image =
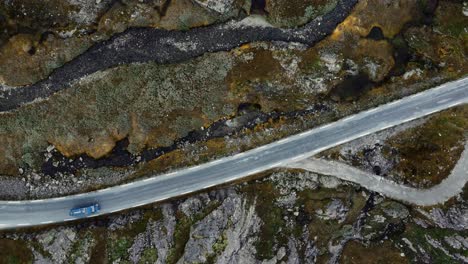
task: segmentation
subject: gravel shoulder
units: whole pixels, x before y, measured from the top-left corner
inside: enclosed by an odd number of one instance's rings
[[[303,169],[317,173],[333,176],[348,181],[356,183],[370,190],[391,198],[416,205],[427,206],[443,203],[449,199],[461,193],[468,179],[468,142],[465,142],[465,149],[460,158],[450,175],[439,184],[431,188],[425,189],[417,189],[402,185],[396,183],[371,173],[366,172],[348,165],[335,161],[328,161],[321,159],[308,159],[286,165],[289,168]]]

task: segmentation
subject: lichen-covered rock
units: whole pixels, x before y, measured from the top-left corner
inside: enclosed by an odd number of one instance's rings
[[[10,86],[21,86],[33,83],[47,76],[52,70],[61,66],[85,51],[90,47],[93,41],[89,36],[85,35],[80,37],[63,39],[59,36],[52,34],[48,34],[44,38],[28,34],[17,34],[9,39],[4,45],[0,47],[0,59],[2,62],[0,65],[0,84],[6,84]]]
[[[280,27],[291,27],[300,26],[319,16],[323,15],[332,10],[336,6],[337,2],[336,0],[266,0],[265,9],[268,13],[267,17],[269,22]]]
[[[203,1],[196,3],[190,0],[162,1],[113,1],[109,0],[91,1],[76,0],[58,1],[47,1],[37,2],[23,0],[0,2],[0,17],[6,16],[1,21],[6,21],[6,31],[0,33],[0,84],[11,86],[21,86],[31,84],[45,78],[55,69],[60,67],[88,49],[95,43],[108,39],[113,35],[122,32],[131,27],[152,27],[173,30],[185,30],[196,27],[204,26],[239,16],[244,5],[243,1],[227,1],[223,4]]]
[[[362,37],[367,37],[374,27],[378,27],[386,38],[392,38],[402,30],[405,24],[412,20],[416,20],[420,18],[422,9],[419,5],[419,1],[407,0],[399,0],[395,1],[385,0],[367,0],[363,1],[359,1],[355,8],[353,13],[339,25],[331,37],[334,39],[339,39],[346,38],[351,32]]]
[[[3,177],[0,192],[8,198],[12,195],[49,197],[77,192],[98,185],[112,185],[135,177],[242,151],[366,108],[430,87],[465,74],[466,20],[462,2],[441,0],[434,14],[434,1],[397,1],[369,0],[359,2],[348,18],[338,26],[333,34],[313,47],[285,42],[247,44],[230,51],[211,53],[187,61],[164,65],[149,63],[123,65],[87,76],[49,98],[0,115],[0,174],[19,175],[13,180]],[[333,177],[280,169],[265,178],[141,208],[60,227],[0,233],[0,257],[18,263],[62,263],[66,262],[89,263],[265,263],[386,262],[466,262],[466,193],[452,199],[444,206],[421,209],[395,202]],[[6,26],[6,33],[0,33],[0,83],[20,85],[40,79],[93,44],[130,27],[148,26],[177,30],[206,25],[243,15],[250,2],[229,0],[119,1],[92,1],[70,0],[31,3],[20,12],[33,12],[32,7],[38,7],[38,13],[16,22],[0,3],[0,27]],[[408,125],[395,132],[364,139],[364,149],[353,144],[342,149],[338,157],[366,170],[412,184],[419,184],[425,180],[406,175],[392,175],[397,168],[410,173],[423,168],[429,172],[451,169],[466,133],[466,108],[460,107],[437,115],[436,122],[417,121],[425,128]],[[292,27],[301,25],[326,11],[313,8],[336,3],[332,1],[266,1],[265,10],[251,10],[256,15],[249,23],[261,17],[278,26]],[[32,171],[42,169],[44,165],[79,164],[85,160],[98,167],[107,157],[130,157],[129,168],[83,168],[78,171],[48,175]],[[141,156],[161,146],[174,146],[178,148],[147,163]],[[182,52],[200,48],[190,42],[172,42],[167,38],[167,44]],[[49,7],[58,16],[44,19],[43,7]],[[54,11],[54,5],[73,6],[72,10]],[[132,166],[145,168],[134,177]],[[428,162],[427,156],[435,157],[436,163]],[[263,1],[254,1],[254,9]],[[68,21],[65,25],[50,21]]]
[[[234,192],[230,192],[222,204],[202,220],[194,224],[191,229],[189,241],[185,245],[184,255],[179,259],[179,263],[183,263],[206,262],[210,257],[221,263],[235,262],[240,263],[249,259],[243,259],[241,254],[236,255],[243,251],[250,251],[248,244],[253,242],[248,237],[254,235],[258,230],[260,224],[259,220],[254,211],[254,206],[246,204],[246,201],[240,196]],[[222,255],[217,257],[222,251]]]
[[[244,7],[248,2],[249,1],[239,0],[194,0],[196,3],[208,9],[218,13],[224,15],[230,12],[232,12],[240,7]]]
[[[55,263],[65,263],[67,259],[67,254],[75,241],[76,235],[76,231],[71,228],[61,228],[57,230],[51,230],[42,234],[42,235],[38,236],[38,240],[46,251],[50,254],[51,260]]]
[[[52,143],[63,155],[70,156],[85,153],[94,158],[102,157],[112,150],[116,141],[129,137],[130,144],[129,151],[136,152],[149,145],[170,145],[174,139],[184,136],[190,131],[234,112],[237,104],[223,87],[223,82],[232,61],[223,52],[208,60],[201,60],[199,65],[187,64],[183,68],[161,67],[153,64],[128,66],[111,70],[104,73],[98,73],[78,82],[70,92],[62,94],[36,108],[25,109],[13,115],[1,115],[6,119],[0,126],[0,135],[19,127],[23,126],[16,136],[18,140],[28,131],[32,132],[28,138],[28,146],[20,144],[0,150],[0,157],[8,166],[2,167],[11,173],[12,162],[18,157],[18,153],[31,148],[46,148],[47,142]],[[172,118],[184,111],[192,119]],[[0,141],[7,140],[8,144],[13,144],[6,134]],[[174,120],[174,124],[169,124],[161,119]],[[47,122],[52,116],[56,122]],[[23,124],[24,119],[34,120]],[[164,77],[174,75],[172,80]],[[83,100],[89,103],[82,105]],[[68,102],[62,106],[63,100]],[[198,89],[192,89],[195,84]],[[167,127],[161,127],[162,122]],[[74,120],[81,120],[78,124]],[[208,79],[208,71],[211,77]]]
[[[174,212],[170,205],[163,205],[162,208],[163,220],[154,223],[150,225],[151,231],[151,237],[156,249],[158,253],[158,263],[164,263],[164,261],[167,257],[170,249],[173,245],[173,237],[176,225],[176,221],[175,217]]]
[[[386,202],[381,205],[382,207],[383,212],[389,217],[397,219],[406,219],[409,215],[409,210],[403,205],[399,203],[395,202]]]
[[[468,226],[468,207],[465,203],[460,205],[457,205],[450,207],[446,210],[442,210],[441,208],[433,208],[428,212],[423,210],[419,210],[420,214],[421,213],[434,223],[437,226],[441,228],[448,228],[461,231],[461,230],[465,230]]]
[[[326,206],[325,210],[319,209],[316,212],[317,216],[322,219],[327,220],[336,220],[340,223],[344,221],[346,219],[346,215],[349,210],[350,209],[346,207],[341,200],[336,199],[332,199],[332,201]]]

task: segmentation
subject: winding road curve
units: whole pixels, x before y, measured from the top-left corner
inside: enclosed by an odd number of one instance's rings
[[[240,179],[269,169],[281,167],[307,158],[324,150],[385,129],[455,106],[468,103],[468,77],[442,85],[437,87],[345,118],[275,142],[248,151],[200,165],[126,184],[97,191],[75,195],[42,200],[16,201],[0,201],[0,229],[5,229],[26,226],[32,226],[76,220],[68,215],[70,208],[94,202],[99,202],[102,208],[101,212],[94,216],[107,214],[156,202],[183,195]],[[394,186],[396,191],[402,190],[400,200],[405,200],[405,186]],[[409,202],[425,203],[417,200],[426,197],[417,197]],[[467,179],[463,178],[461,182],[455,182],[452,184],[461,184]],[[357,179],[356,183],[361,184],[361,180]],[[385,187],[386,182],[383,182],[381,188]]]
[[[463,153],[450,175],[439,184],[427,189],[418,189],[398,184],[392,181],[371,173],[366,172],[341,162],[318,159],[308,159],[286,165],[285,167],[290,168],[302,169],[321,174],[333,176],[343,180],[356,183],[369,190],[377,192],[387,197],[397,200],[422,206],[428,206],[443,203],[462,192],[463,188],[468,180],[468,142],[466,142]]]
[[[274,41],[297,42],[311,46],[333,32],[337,25],[345,19],[358,0],[339,0],[335,9],[323,16],[315,19],[304,26],[296,29],[283,29],[265,26],[253,26],[249,23],[233,22],[192,29],[188,31],[173,31],[151,28],[133,28],[106,41],[96,44],[84,53],[54,71],[48,78],[31,85],[22,87],[0,87],[0,112],[12,110],[20,106],[37,100],[46,98],[58,91],[68,88],[73,82],[92,73],[120,65],[132,63],[139,63],[152,61],[162,64],[181,62],[204,54],[204,53],[230,50],[243,44],[261,41]]]

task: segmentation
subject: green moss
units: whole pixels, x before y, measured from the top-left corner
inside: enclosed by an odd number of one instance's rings
[[[91,231],[89,230],[81,229],[77,234],[76,242],[73,245],[71,251],[70,249],[70,254],[68,257],[70,263],[76,263],[78,258],[82,256],[87,253],[88,248],[86,247],[87,245],[92,246],[93,240],[93,235]]]
[[[280,27],[297,27],[305,24],[316,17],[327,13],[334,9],[337,3],[337,0],[316,0],[312,1],[306,0],[271,0],[267,2],[266,9],[269,13],[267,18],[270,23]]]
[[[34,240],[30,242],[30,244],[34,250],[38,252],[43,256],[48,257],[46,258],[50,258],[52,257],[50,252],[45,250],[42,244],[37,241],[38,240]]]
[[[353,187],[341,187],[343,188],[335,189],[322,188],[311,190],[305,190],[298,193],[297,206],[304,206],[304,213],[309,220],[308,225],[309,237],[317,237],[315,244],[321,254],[326,254],[329,240],[339,240],[345,235],[350,233],[355,222],[365,204],[366,200],[361,194],[360,192],[356,192]],[[346,219],[341,223],[336,220],[326,220],[321,218],[317,215],[317,211],[320,210],[325,211],[330,202],[336,199],[342,201],[344,205],[350,209],[347,214]],[[302,237],[303,231],[297,234]]]
[[[367,199],[360,193],[353,192],[351,200],[351,206],[350,210],[349,210],[345,221],[344,224],[350,224],[354,223],[362,211],[362,210],[365,206]]]
[[[208,264],[212,264],[216,263],[216,257],[220,255],[226,248],[228,244],[227,238],[225,233],[223,233],[221,237],[219,237],[213,245],[212,248],[214,253],[208,256],[207,258],[207,262]]]
[[[227,241],[227,239],[224,233],[223,236],[219,239],[217,240],[213,246],[213,249],[216,254],[218,254],[224,251],[228,244]]]
[[[168,264],[176,263],[183,254],[185,246],[189,239],[190,233],[190,229],[192,222],[190,218],[185,216],[179,216],[175,227],[174,236],[174,247],[169,250],[168,256],[166,260]]]
[[[269,210],[256,210],[259,211],[259,215],[263,222],[263,224],[260,230],[259,240],[255,242],[255,246],[257,250],[257,255],[259,259],[267,259],[272,258],[275,254],[274,249],[276,244],[283,238],[283,234],[280,233],[285,227],[285,223],[283,219],[282,214],[283,209],[275,206],[271,206]],[[263,205],[258,207],[264,207]]]
[[[287,243],[287,234],[291,232],[287,230],[283,216],[283,209],[277,206],[275,202],[279,195],[278,191],[271,182],[262,182],[260,183],[252,183],[243,188],[243,192],[247,194],[251,202],[255,201],[256,211],[263,223],[260,228],[259,234],[259,238],[255,243],[256,253],[258,259],[271,259],[275,254],[274,250],[276,245],[279,247]]]
[[[172,264],[177,262],[182,256],[184,252],[186,243],[189,241],[190,235],[191,226],[195,223],[203,219],[221,204],[218,202],[212,202],[202,210],[204,211],[198,213],[191,217],[186,216],[185,214],[179,211],[176,214],[177,221],[174,233],[174,245],[169,251],[166,263]]]
[[[424,228],[417,225],[412,224],[407,227],[406,232],[401,236],[408,239],[413,245],[417,245],[422,248],[425,252],[429,254],[433,263],[454,263],[453,259],[445,254],[442,250],[435,248],[429,243],[426,237],[429,237],[441,243],[441,245],[451,253],[457,253],[466,255],[466,251],[453,249],[444,241],[444,237],[459,235],[465,238],[468,234],[468,232],[464,231],[457,231],[448,229],[436,228]],[[407,254],[411,255],[415,253],[407,249]]]
[[[326,66],[323,63],[319,56],[319,55],[312,51],[307,51],[302,58],[304,59],[300,62],[299,67],[303,70],[305,74],[310,74],[323,75],[327,70]]]
[[[163,218],[162,214],[161,209],[157,208],[151,208],[147,209],[142,209],[142,218],[134,222],[128,224],[125,228],[117,230],[111,233],[97,234],[100,237],[97,240],[97,247],[103,250],[108,252],[107,256],[108,256],[107,260],[111,262],[119,259],[122,261],[128,260],[128,250],[133,243],[133,239],[139,234],[145,232],[149,221],[157,221]],[[103,243],[104,240],[107,247],[102,249],[103,245],[99,245],[99,243]],[[148,253],[148,257],[151,257],[152,252],[150,250]]]
[[[123,237],[119,237],[121,238],[110,239],[109,244],[109,258],[110,262],[113,262],[117,260],[124,260],[128,258],[128,250],[132,244],[129,238]]]
[[[456,38],[463,37],[467,38],[468,36],[467,28],[468,22],[468,17],[462,14],[463,4],[461,1],[457,2],[445,1],[441,1],[436,11],[435,22],[435,27],[438,31],[448,35]]]
[[[141,264],[151,264],[156,263],[158,257],[157,253],[157,249],[153,248],[148,248],[144,250],[138,263]]]

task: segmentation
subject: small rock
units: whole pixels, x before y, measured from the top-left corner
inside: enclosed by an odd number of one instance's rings
[[[279,260],[280,260],[284,258],[286,254],[286,250],[285,247],[282,247],[278,249],[276,257],[278,261]]]
[[[33,175],[33,180],[38,181],[42,178],[41,177],[39,174],[35,173],[31,174]]]
[[[384,203],[383,206],[383,210],[386,215],[393,218],[404,219],[408,217],[409,215],[409,210],[403,205],[399,203],[395,202],[391,201],[393,202]]]
[[[54,145],[49,145],[46,149],[46,151],[50,153],[51,151],[55,149]]]

